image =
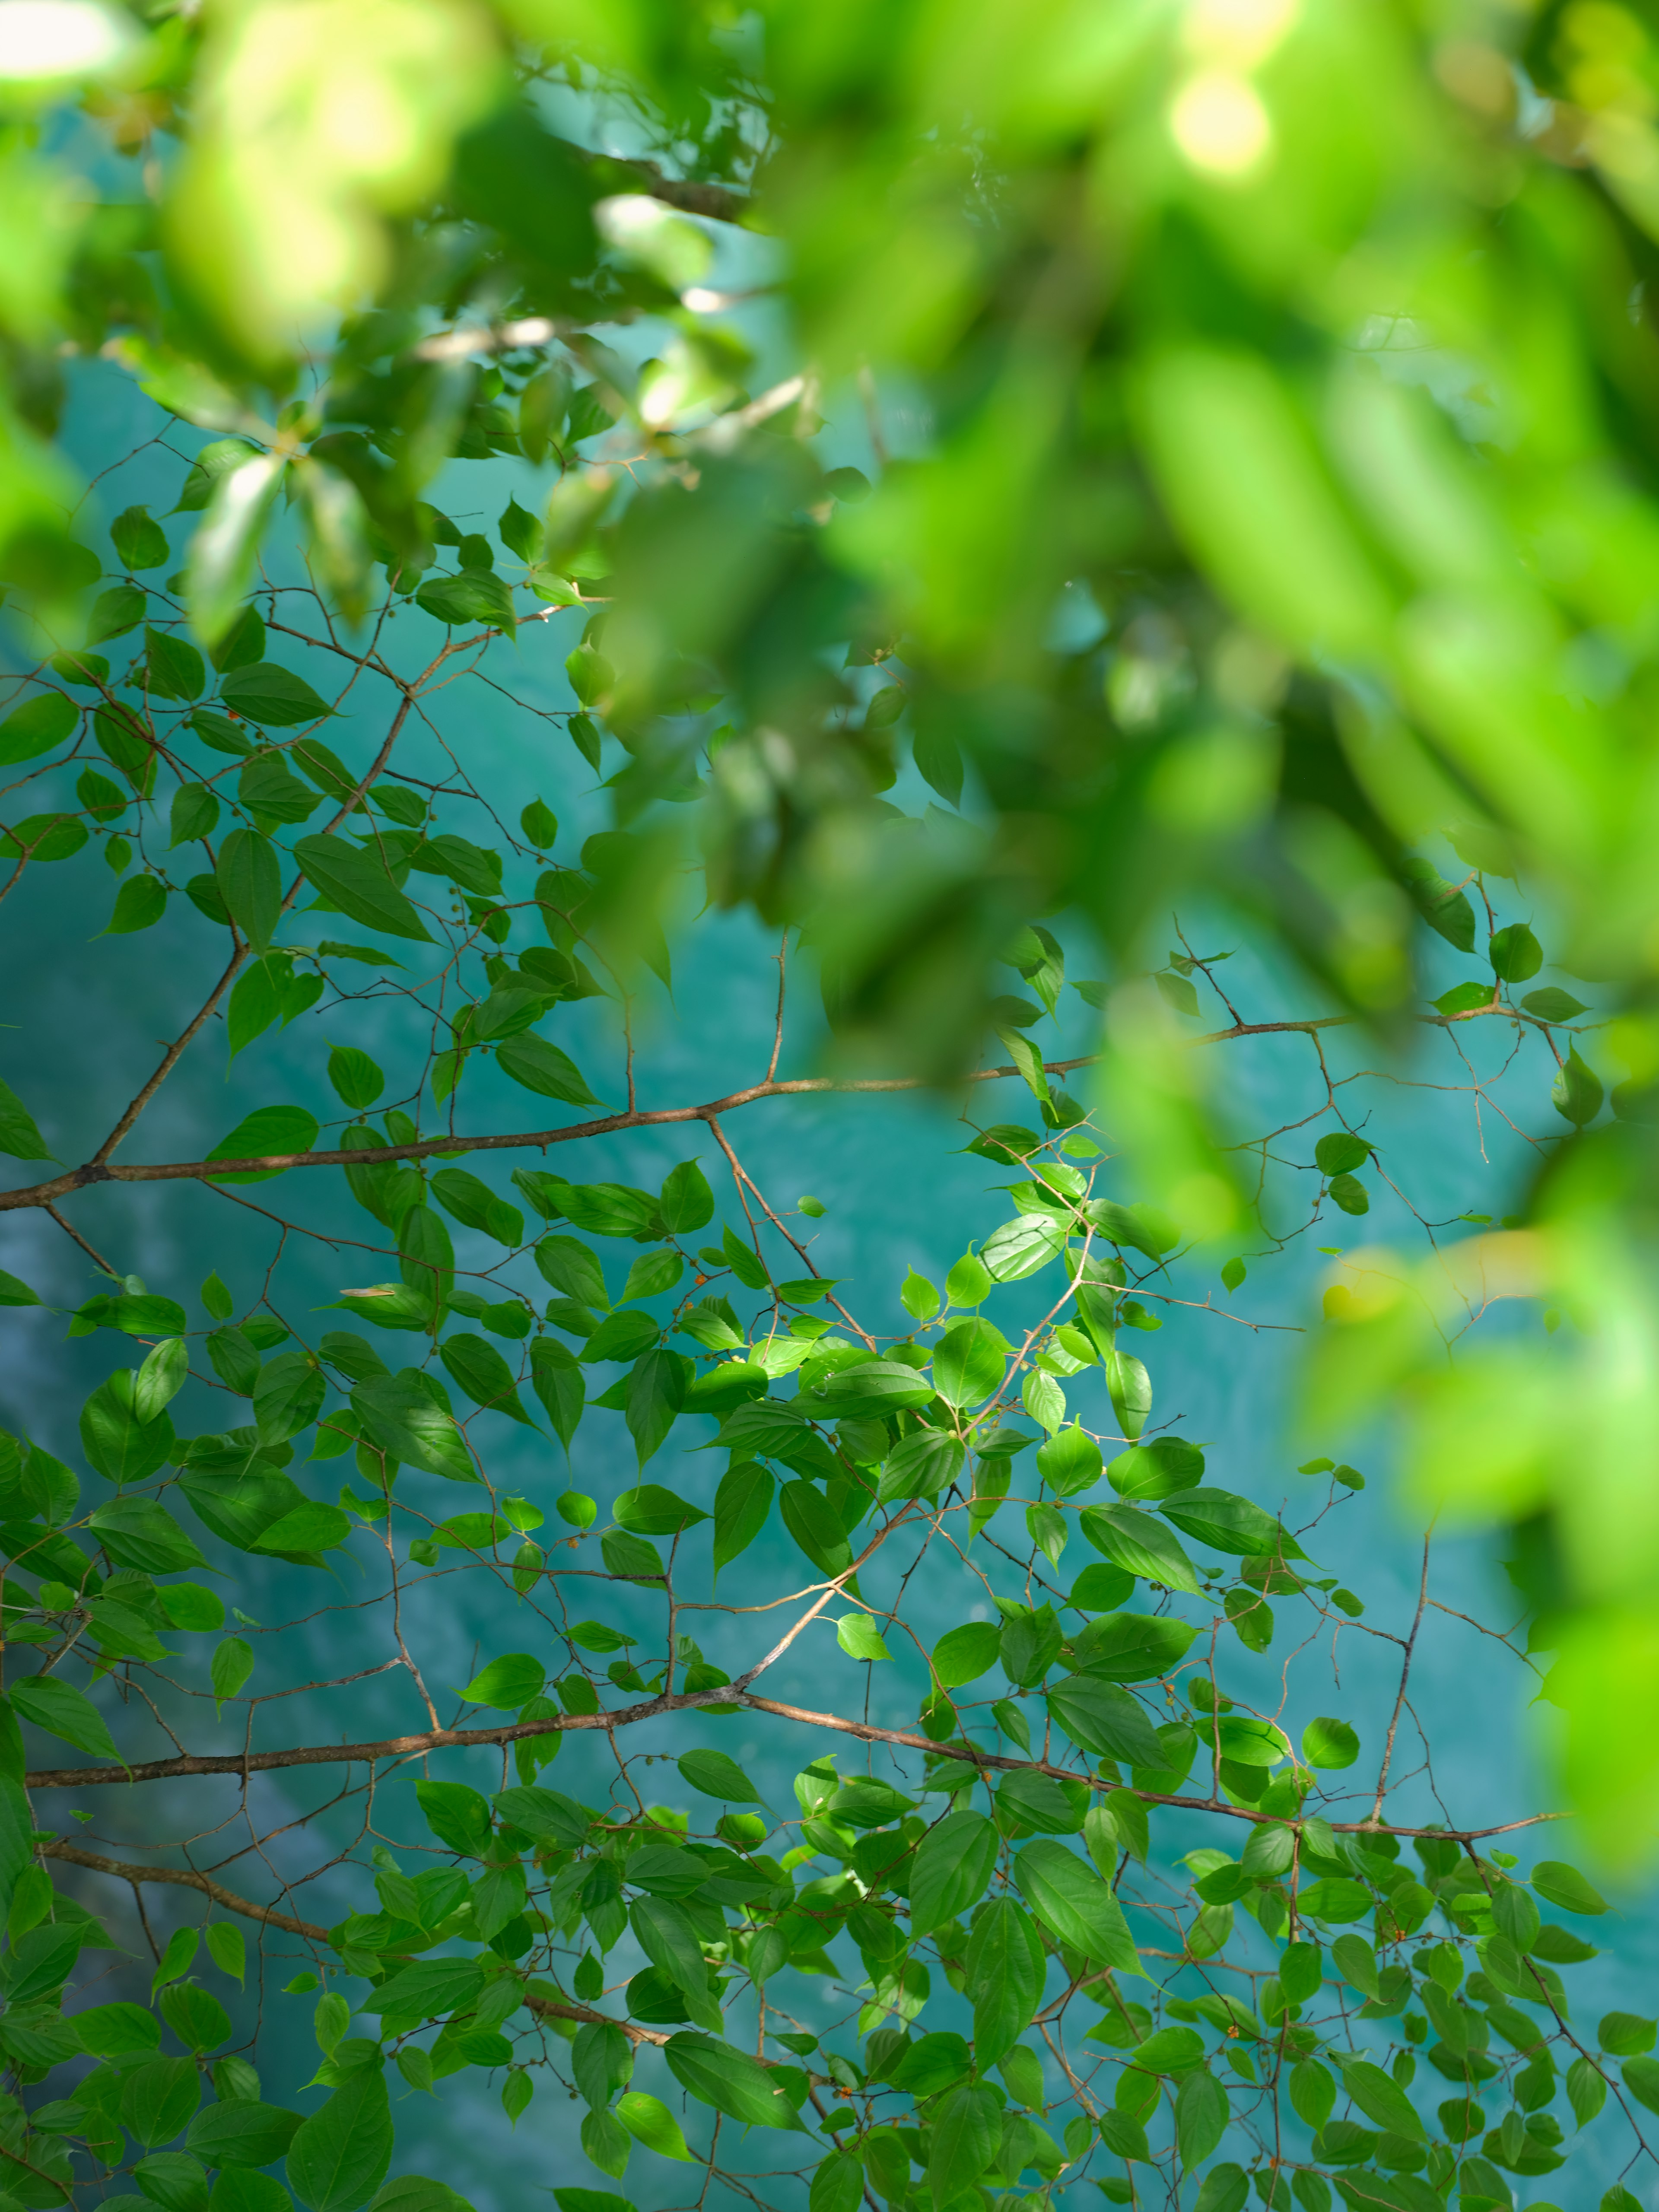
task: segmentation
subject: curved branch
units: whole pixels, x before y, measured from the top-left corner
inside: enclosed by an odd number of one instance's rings
[[[473,1136],[443,1134],[401,1146],[256,1156],[240,1159],[112,1166],[95,1160],[40,1184],[0,1193],[0,1212],[49,1206],[58,1199],[96,1183],[207,1180],[234,1173],[347,1165],[363,1167],[441,1154],[455,1158],[469,1152],[547,1147],[639,1127],[712,1120],[750,1103],[775,1097],[819,1094],[884,1094],[945,1087],[922,1077],[847,1079],[826,1077],[764,1081],[704,1104],[682,1108],[620,1113],[562,1127]],[[1245,1024],[1187,1040],[1192,1048],[1266,1035],[1291,1033],[1313,1034],[1328,1027],[1353,1025],[1364,1017],[1340,1015],[1310,1020]],[[1548,1023],[1495,1001],[1457,1015],[1413,1015],[1424,1025],[1448,1028],[1493,1015],[1547,1030]],[[1014,1079],[1023,1073],[1009,1064],[967,1072],[953,1080],[967,1084]],[[1061,1074],[1100,1063],[1102,1054],[1042,1062],[1045,1073]]]
[[[132,1884],[150,1883],[185,1887],[201,1892],[228,1911],[323,1944],[331,1942],[326,1929],[242,1898],[196,1870],[146,1866],[123,1862],[93,1852],[58,1838],[40,1846],[43,1856],[62,1860],[114,1876]]]
[[[149,1182],[185,1180],[210,1181],[232,1174],[301,1167],[366,1166],[437,1155],[457,1157],[465,1152],[547,1147],[642,1127],[706,1121],[749,1103],[772,1097],[824,1093],[885,1093],[933,1088],[926,1078],[857,1079],[811,1078],[764,1081],[708,1103],[683,1108],[618,1113],[586,1122],[542,1130],[474,1136],[441,1134],[404,1145],[205,1161],[132,1165],[90,1163],[41,1183],[0,1194],[0,1211],[46,1206],[76,1190],[104,1182]],[[1005,1066],[969,1072],[960,1081],[983,1082],[1016,1077],[1019,1070]],[[1099,1054],[1045,1063],[1047,1073],[1064,1073],[1097,1062]]]
[[[24,1778],[27,1788],[76,1788],[195,1775],[236,1775],[313,1765],[364,1763],[420,1757],[441,1748],[504,1745],[546,1734],[577,1730],[613,1731],[672,1713],[734,1704],[787,1720],[996,1771],[1036,1772],[1101,1790],[1117,1790],[1119,1782],[1056,1764],[987,1752],[968,1743],[935,1743],[924,1735],[796,1706],[728,1685],[693,1693],[665,1693],[629,1707],[592,1714],[562,1714],[485,1729],[443,1729],[369,1742],[309,1746],[234,1755],[191,1755],[118,1767],[32,1771]],[[1457,1829],[1396,1826],[1376,1820],[1328,1823],[1336,1832],[1437,1837],[1466,1841],[1569,1818],[1565,1814],[1547,1813],[1487,1827]],[[1167,1805],[1261,1824],[1281,1817],[1208,1797],[1137,1790],[1131,1793],[1148,1805]],[[199,1878],[173,1874],[167,1879],[192,1881]],[[74,1856],[70,1847],[61,1847],[59,1856]]]

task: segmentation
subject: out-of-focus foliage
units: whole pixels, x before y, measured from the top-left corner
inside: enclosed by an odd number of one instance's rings
[[[1132,979],[1171,904],[1200,889],[1283,943],[1325,999],[1400,1036],[1420,1008],[1411,939],[1419,913],[1457,942],[1456,881],[1516,880],[1553,956],[1611,1011],[1558,1085],[1561,1134],[1525,1208],[1524,1287],[1577,1317],[1547,1363],[1474,1345],[1443,1371],[1433,1299],[1394,1274],[1333,1325],[1313,1374],[1324,1419],[1403,1412],[1414,1477],[1456,1516],[1540,1528],[1575,1791],[1611,1848],[1632,1848],[1659,1807],[1659,1756],[1632,1720],[1659,1696],[1659,1502],[1649,1472],[1659,1419],[1650,1096],[1659,1069],[1656,691],[1659,682],[1659,362],[1649,295],[1659,216],[1655,53],[1646,18],[1607,0],[1413,11],[1339,0],[1200,0],[1163,10],[1089,0],[886,0],[882,7],[289,0],[132,13],[87,0],[10,0],[0,244],[5,364],[0,559],[19,606],[58,644],[94,643],[112,599],[69,519],[78,489],[53,442],[67,356],[112,350],[159,402],[208,433],[183,596],[204,647],[238,618],[264,527],[291,507],[319,582],[349,622],[387,576],[461,621],[512,620],[483,570],[435,580],[425,490],[449,458],[523,453],[558,477],[523,551],[545,605],[607,592],[572,658],[583,745],[623,744],[615,803],[645,858],[604,893],[622,913],[698,838],[716,898],[811,928],[848,1061],[951,1072],[978,1048],[997,989],[993,960],[1036,916],[1076,914]],[[1247,1206],[1211,1146],[1199,1079],[1130,981],[1106,998],[1106,1097],[1159,1200],[1194,1234],[1230,1232]],[[759,393],[707,243],[729,223],[764,234],[781,270],[799,375]],[[872,466],[825,471],[817,424],[870,412]],[[896,821],[879,795],[911,762],[943,803],[921,823]],[[661,343],[643,372],[600,333],[648,316]]]

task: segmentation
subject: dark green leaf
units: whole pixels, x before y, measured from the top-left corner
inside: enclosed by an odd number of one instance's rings
[[[758,2124],[787,2131],[801,2130],[800,2118],[768,2070],[755,2059],[711,2036],[683,2032],[671,2038],[664,2051],[671,2072],[692,2098],[747,2124]]]
[[[298,726],[330,715],[333,711],[306,680],[279,665],[262,662],[227,672],[221,682],[221,696],[231,710],[263,726],[282,727]]]
[[[764,1800],[744,1773],[727,1754],[714,1750],[696,1749],[681,1755],[676,1762],[683,1779],[701,1794],[730,1803],[764,1803]]]
[[[480,1336],[462,1334],[445,1340],[439,1352],[447,1370],[466,1395],[482,1407],[499,1410],[526,1426],[534,1426],[519,1398],[516,1380],[500,1352]]]
[[[1025,1845],[1016,1856],[1013,1871],[1018,1886],[1040,1921],[1060,1941],[1097,1964],[1132,1973],[1139,1972],[1138,1955],[1121,1909],[1109,1886],[1079,1857],[1059,1844],[1042,1838]]]
[[[516,624],[512,592],[506,581],[488,570],[472,569],[453,575],[431,576],[420,586],[415,595],[417,604],[441,622],[452,626],[479,622],[514,635]]]
[[[569,1056],[544,1039],[525,1034],[507,1039],[495,1049],[498,1065],[511,1079],[532,1092],[576,1105],[599,1103]]]
[[[31,1115],[9,1086],[0,1081],[0,1153],[23,1160],[41,1160],[52,1158]]]
[[[281,2107],[240,2100],[213,2105],[198,2112],[185,2135],[185,2147],[210,2167],[258,2168],[272,2164],[287,2153],[302,2122],[301,2115]]]
[[[0,766],[9,767],[35,757],[63,741],[73,732],[79,720],[79,710],[63,693],[48,690],[29,698],[0,721]]]
[[[310,2212],[349,2212],[373,2195],[385,2178],[392,2149],[393,2130],[386,2082],[379,2067],[370,2064],[354,2073],[295,2133],[287,2155],[285,2172],[291,2189]]]
[[[306,1109],[290,1104],[258,1109],[242,1121],[206,1156],[210,1161],[297,1157],[313,1149],[319,1125]],[[282,1165],[227,1173],[215,1178],[226,1183],[239,1184],[265,1181],[286,1170]]]
[[[985,2082],[964,2082],[948,2091],[939,2101],[933,2116],[927,2179],[933,2205],[940,2209],[970,2189],[995,2158],[1002,2133],[1002,2115],[997,2094]]]
[[[299,841],[293,855],[307,878],[334,908],[363,926],[398,938],[430,942],[430,936],[409,898],[398,888],[373,850],[362,850],[335,836],[318,836]]]

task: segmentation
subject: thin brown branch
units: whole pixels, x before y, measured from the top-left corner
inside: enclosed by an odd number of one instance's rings
[[[241,1172],[343,1165],[366,1166],[434,1155],[505,1149],[541,1148],[637,1127],[701,1121],[762,1099],[804,1094],[898,1092],[933,1087],[925,1078],[854,1079],[817,1078],[766,1081],[700,1106],[613,1114],[586,1122],[533,1131],[471,1136],[445,1133],[406,1145],[258,1157],[242,1159],[118,1166],[98,1159],[42,1183],[0,1194],[0,1211],[42,1206],[74,1191],[100,1183],[205,1180]],[[969,1072],[961,1081],[981,1082],[1014,1077],[1019,1073],[1011,1066]],[[1098,1054],[1045,1063],[1048,1073],[1064,1073],[1097,1062]]]
[[[245,1899],[193,1869],[143,1866],[94,1853],[59,1838],[41,1845],[43,1856],[59,1859],[119,1878],[133,1885],[147,1883],[180,1886],[200,1892],[227,1910],[326,1946],[330,1940],[326,1929]]]
[[[507,1745],[529,1737],[571,1730],[611,1731],[708,1705],[734,1705],[790,1721],[963,1762],[981,1771],[1036,1772],[1102,1789],[1118,1789],[1121,1784],[1056,1763],[988,1753],[968,1744],[939,1744],[915,1732],[887,1728],[759,1697],[733,1684],[693,1693],[664,1694],[632,1706],[592,1714],[562,1714],[484,1729],[443,1729],[368,1742],[306,1746],[236,1755],[193,1755],[120,1766],[30,1771],[24,1778],[27,1788],[76,1788],[194,1775],[234,1775],[303,1765],[420,1758],[443,1747]],[[1328,1823],[1337,1832],[1446,1837],[1464,1840],[1504,1833],[1570,1816],[1553,1812],[1480,1829],[1421,1828],[1392,1826],[1372,1820]],[[1142,1802],[1197,1810],[1256,1824],[1280,1818],[1208,1797],[1136,1790]]]

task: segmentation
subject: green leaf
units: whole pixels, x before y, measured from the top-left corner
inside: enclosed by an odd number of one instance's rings
[[[125,583],[103,592],[94,602],[89,615],[87,635],[88,645],[95,645],[130,633],[143,619],[148,605],[147,595],[142,587]]]
[[[1099,1479],[1103,1464],[1099,1445],[1080,1425],[1060,1430],[1039,1448],[1035,1459],[1040,1475],[1060,1497],[1072,1497],[1092,1486]]]
[[[43,1302],[38,1293],[15,1276],[0,1269],[0,1306],[18,1307],[40,1305]]]
[[[473,1679],[463,1693],[467,1702],[514,1711],[541,1693],[546,1679],[544,1662],[526,1654],[509,1654],[493,1660]]]
[[[1447,883],[1426,860],[1407,860],[1402,872],[1415,904],[1427,924],[1461,951],[1474,951],[1476,929],[1475,913],[1466,892]]]
[[[1152,1516],[1128,1505],[1085,1507],[1079,1518],[1083,1534],[1096,1549],[1131,1574],[1189,1595],[1197,1595],[1200,1585],[1188,1556],[1164,1525]]]
[[[722,1478],[715,1495],[714,1519],[714,1570],[715,1574],[747,1548],[767,1522],[775,1491],[775,1480],[769,1470],[756,1461],[738,1461]]]
[[[266,951],[279,919],[282,894],[278,859],[270,841],[254,830],[238,828],[223,839],[216,864],[215,880],[228,915],[256,952]]]
[[[349,2212],[365,2203],[384,2180],[392,2149],[393,2129],[385,2079],[378,2066],[368,2065],[355,2072],[297,2131],[287,2154],[285,2171],[289,2187],[310,2212]]]
[[[96,1507],[89,1516],[90,1530],[117,1565],[151,1575],[175,1573],[206,1563],[198,1548],[166,1508],[149,1496],[127,1496]]]
[[[228,672],[221,679],[221,694],[226,704],[237,714],[262,726],[287,727],[307,723],[331,715],[333,711],[308,683],[294,672],[276,664],[262,662]]]
[[[395,884],[377,856],[333,836],[319,836],[302,839],[294,847],[294,857],[307,877],[331,905],[361,925],[395,937],[425,942],[433,941],[411,902]]]
[[[674,1534],[710,1516],[663,1486],[648,1483],[618,1494],[612,1509],[618,1524],[635,1534],[649,1536]]]
[[[671,2072],[692,2098],[742,2122],[789,2131],[803,2131],[800,2118],[766,2067],[713,2036],[683,2033],[672,2036],[663,2051]]]
[[[205,680],[205,666],[201,653],[186,641],[149,625],[145,631],[146,654],[145,684],[150,696],[166,700],[192,701],[200,696]]]
[[[1573,1047],[1560,1066],[1551,1089],[1551,1100],[1557,1112],[1578,1128],[1593,1121],[1601,1109],[1605,1096],[1601,1081]]]
[[[1489,955],[1492,969],[1500,980],[1512,983],[1526,981],[1537,972],[1542,963],[1542,952],[1538,939],[1527,924],[1516,923],[1492,933],[1489,945]]]
[[[436,619],[452,627],[477,622],[514,635],[517,629],[512,591],[505,580],[488,570],[468,569],[456,574],[432,576],[421,584],[415,595],[417,605]]]
[[[891,1656],[872,1620],[864,1613],[851,1613],[841,1617],[836,1623],[837,1641],[842,1651],[860,1662],[876,1662],[891,1659]]]
[[[1157,1766],[1162,1757],[1161,1748],[1145,1711],[1127,1691],[1112,1683],[1076,1675],[1048,1693],[1046,1702],[1050,1716],[1061,1730],[1082,1748],[1140,1767]]]
[[[1020,1279],[1041,1269],[1066,1249],[1066,1225],[1041,1214],[1024,1214],[997,1229],[981,1247],[981,1263],[994,1282],[1006,1283]]]
[[[1588,1012],[1589,1008],[1565,991],[1554,987],[1547,987],[1526,994],[1521,1002],[1525,1010],[1540,1019],[1553,1024],[1566,1023]]]
[[[261,1108],[247,1116],[207,1155],[208,1162],[301,1156],[313,1149],[319,1125],[306,1109],[292,1104]],[[270,1167],[222,1174],[214,1179],[228,1184],[242,1184],[266,1181],[287,1170],[283,1166]]]
[[[646,1352],[635,1364],[629,1380],[624,1420],[635,1442],[638,1464],[642,1468],[665,1438],[685,1400],[691,1364],[672,1351],[660,1348]]]
[[[48,690],[29,698],[0,721],[0,767],[9,767],[36,757],[63,741],[74,732],[79,720],[79,709],[61,692]]]
[[[987,1321],[976,1318],[961,1322],[947,1331],[934,1347],[932,1372],[934,1389],[952,1406],[960,1408],[980,1405],[1001,1388],[1012,1349],[1000,1331]]]
[[[1428,2140],[1425,2126],[1401,2089],[1382,2069],[1367,2061],[1353,2061],[1342,2065],[1343,2087],[1357,2106],[1378,2127],[1419,2143]]]
[[[1294,2111],[1310,2130],[1322,2130],[1334,2108],[1337,2086],[1328,2069],[1311,2059],[1303,2059],[1291,2069],[1289,2087],[1290,2099]]]
[[[1194,2204],[1194,2212],[1243,2212],[1249,2198],[1249,2181],[1244,2171],[1235,2163],[1229,2162],[1212,2169],[1206,2178]],[[1304,2199],[1312,2212],[1324,2212],[1319,2199]]]
[[[1013,1871],[1018,1886],[1038,1918],[1059,1941],[1100,1965],[1132,1974],[1140,1972],[1138,1955],[1120,1905],[1109,1885],[1080,1858],[1059,1843],[1041,1838],[1025,1845],[1016,1856]]]
[[[312,1354],[301,1352],[283,1352],[263,1365],[252,1394],[252,1407],[259,1444],[265,1449],[297,1436],[313,1423],[321,1409],[327,1388],[325,1376]]]
[[[1601,2050],[1620,2057],[1644,2055],[1653,2050],[1657,2024],[1654,2021],[1627,2013],[1615,2012],[1604,2015],[1598,2027],[1597,2039]]]
[[[9,1694],[19,1716],[77,1748],[98,1757],[114,1759],[119,1757],[105,1719],[82,1692],[55,1676],[38,1674],[16,1680],[10,1686]]]
[[[568,1350],[550,1339],[541,1336],[531,1344],[532,1384],[567,1453],[584,1408],[586,1384],[580,1364]]]
[[[229,1978],[242,1984],[246,1977],[246,1942],[241,1929],[230,1922],[212,1922],[205,1930],[207,1947],[215,1965]]]
[[[440,1346],[440,1356],[447,1372],[467,1395],[482,1407],[502,1412],[522,1425],[534,1427],[518,1395],[516,1380],[501,1353],[481,1336],[465,1334],[448,1337]]]
[[[680,1778],[707,1797],[718,1797],[729,1805],[763,1805],[766,1801],[734,1759],[728,1759],[724,1751],[688,1751],[674,1762],[680,1771]]]
[[[817,1485],[803,1477],[783,1485],[779,1495],[780,1513],[787,1532],[802,1553],[822,1574],[832,1577],[842,1576],[852,1565],[853,1553],[841,1519]]]
[[[921,1429],[902,1439],[887,1458],[878,1483],[878,1498],[881,1504],[916,1497],[935,1498],[959,1477],[965,1462],[965,1448],[954,1437],[933,1429]]]
[[[186,559],[185,596],[192,629],[206,641],[213,645],[232,629],[241,616],[252,577],[260,535],[287,470],[285,459],[241,446],[239,441],[224,441],[203,450],[180,504],[190,507],[205,504],[207,510],[191,540]],[[199,473],[204,479],[192,495],[191,486]],[[215,463],[204,465],[208,453],[216,455]]]
[[[982,2071],[996,2063],[1018,2040],[1034,2016],[1047,1965],[1042,1946],[1026,1912],[1007,1896],[990,1899],[976,1918],[964,1961],[964,1992],[974,2007],[975,2061]]]
[[[433,1396],[425,1379],[411,1370],[395,1376],[370,1379],[353,1388],[350,1404],[362,1423],[365,1437],[389,1456],[457,1481],[471,1482],[477,1479],[472,1458],[453,1417]]]
[[[948,1690],[976,1680],[994,1665],[1000,1656],[1001,1629],[996,1622],[971,1622],[946,1632],[939,1641],[931,1657],[933,1671],[940,1687]]]
[[[619,1304],[625,1304],[635,1298],[653,1297],[675,1286],[681,1278],[684,1264],[679,1254],[670,1250],[644,1254],[633,1263],[620,1295]]]
[[[200,2084],[195,2061],[183,2058],[157,2058],[140,2065],[124,2075],[120,2103],[120,2119],[143,2147],[149,2149],[172,2141],[184,2130],[200,2102]]]
[[[1533,1869],[1532,1885],[1538,1895],[1558,1908],[1583,1917],[1598,1917],[1611,1908],[1577,1869],[1563,1862],[1541,1862]]]
[[[635,2139],[659,2156],[689,2162],[695,2160],[678,2122],[661,2100],[647,2093],[629,2089],[617,2099],[614,2109],[617,2118]]]
[[[244,605],[228,628],[209,648],[209,659],[218,672],[248,665],[264,659],[267,634],[265,623],[257,606],[250,603]]]
[[[664,1179],[659,1199],[659,1210],[665,1226],[672,1234],[683,1235],[702,1228],[714,1218],[714,1196],[696,1160],[680,1163]]]
[[[1493,988],[1481,982],[1468,981],[1455,987],[1436,998],[1433,1003],[1441,1014],[1448,1016],[1473,1012],[1476,1009],[1491,1006],[1494,1001]]]
[[[87,842],[86,829],[70,814],[47,813],[27,817],[0,832],[0,854],[8,859],[24,859],[42,863],[53,863],[70,858]]]
[[[173,795],[170,813],[170,848],[207,837],[216,825],[220,812],[219,799],[207,785],[188,781],[180,785]]]
[[[1149,1375],[1143,1363],[1133,1356],[1109,1347],[1102,1350],[1102,1363],[1112,1405],[1124,1437],[1132,1441],[1140,1437],[1152,1407],[1152,1394]]]
[[[185,2134],[185,2148],[206,2165],[216,2167],[258,2168],[271,2165],[289,2152],[302,2124],[302,2115],[283,2108],[240,2100],[211,2106],[198,2112]]]
[[[1322,1174],[1328,1177],[1352,1172],[1365,1164],[1371,1156],[1372,1148],[1369,1142],[1346,1130],[1328,1133],[1316,1142],[1315,1152],[1316,1163]]]
[[[1311,1720],[1304,1729],[1302,1739],[1303,1753],[1309,1765],[1322,1769],[1340,1769],[1352,1765],[1358,1758],[1360,1746],[1358,1734],[1348,1723],[1328,1717]]]
[[[215,1650],[210,1669],[210,1678],[216,1702],[216,1717],[223,1701],[237,1695],[251,1676],[255,1663],[251,1645],[242,1638],[226,1638]]]
[[[942,2208],[970,2189],[994,2160],[1002,2136],[1002,2116],[998,2095],[987,2082],[961,2082],[941,2097],[933,2113],[927,2176],[934,2208]]]
[[[545,1788],[520,1787],[498,1792],[493,1802],[501,1819],[538,1839],[564,1848],[580,1847],[586,1839],[591,1824],[587,1813],[570,1799]]]
[[[495,1049],[497,1064],[513,1080],[535,1093],[575,1105],[600,1103],[570,1058],[547,1041],[527,1034],[507,1038]]]
[[[1190,2172],[1209,2158],[1219,2145],[1231,2118],[1226,2091],[1206,2068],[1200,2068],[1185,2076],[1177,2092],[1175,2112],[1176,2146],[1182,2166]]]
[[[26,1161],[48,1159],[52,1158],[32,1117],[10,1087],[0,1080],[0,1153]]]

